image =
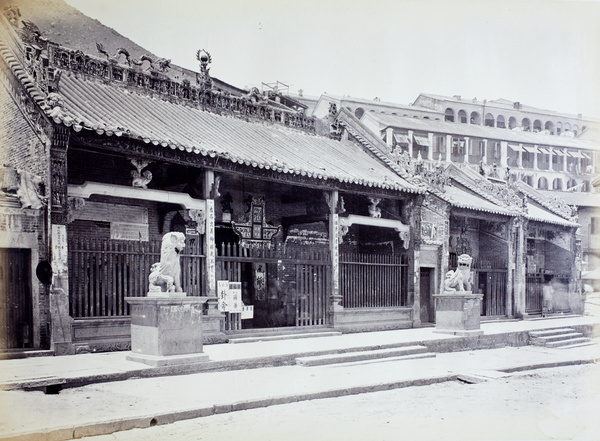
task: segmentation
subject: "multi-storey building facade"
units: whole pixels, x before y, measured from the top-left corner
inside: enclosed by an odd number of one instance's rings
[[[578,211],[583,244],[583,258],[591,270],[596,267],[600,257],[600,250],[593,246],[595,233],[592,223],[598,216],[600,205],[597,198],[581,195],[595,191],[592,184],[600,171],[600,122],[580,116],[539,109],[503,99],[491,101],[421,94],[411,106],[383,103],[377,100],[366,100],[321,96],[315,106],[314,114],[321,113],[327,104],[332,103],[351,112],[375,134],[385,141],[390,152],[407,152],[411,158],[452,163],[477,170],[480,174],[504,180],[512,177],[522,181],[537,190],[553,192]]]

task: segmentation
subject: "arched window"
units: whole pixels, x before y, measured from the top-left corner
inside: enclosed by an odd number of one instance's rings
[[[447,108],[445,111],[445,121],[450,122],[454,122],[454,112],[451,108]]]
[[[360,119],[363,115],[365,111],[364,110],[364,109],[360,107],[356,109],[354,113],[356,117]]]
[[[458,113],[458,118],[459,122],[465,124],[468,122],[467,118],[467,114],[465,110],[460,110]]]
[[[557,122],[556,127],[556,134],[559,135],[561,134],[563,130],[563,126],[561,122]]]
[[[522,181],[526,183],[528,185],[533,187],[533,177],[529,175],[526,175],[522,177]]]
[[[553,135],[555,131],[554,124],[553,122],[549,121],[548,120],[545,124],[545,130],[549,131],[551,135],[552,134]]]
[[[531,122],[528,118],[524,118],[521,125],[522,125],[524,131],[531,131]]]
[[[490,127],[495,127],[495,120],[493,115],[489,113],[485,115],[484,125]]]
[[[547,190],[548,188],[548,182],[546,178],[544,177],[540,177],[538,181],[538,189],[543,190]]]
[[[578,125],[574,124],[576,125],[573,125],[572,130],[575,136],[577,136],[578,132]]]
[[[558,178],[555,178],[553,182],[553,190],[562,190],[563,188],[562,179]]]
[[[542,122],[539,120],[535,120],[533,124],[533,130],[534,132],[538,132],[542,131]]]
[[[572,178],[567,181],[567,189],[573,188],[573,187],[577,186],[577,182],[573,179]]]
[[[506,125],[504,116],[500,115],[497,117],[496,126],[496,127],[501,128],[506,128]]]
[[[477,112],[472,112],[470,116],[470,123],[473,124],[480,125],[481,123],[481,118],[479,113]]]
[[[565,123],[564,127],[564,131],[567,132],[571,131],[571,125],[569,123]]]
[[[517,121],[514,117],[510,117],[509,120],[508,124],[508,128],[512,130],[513,129],[517,127]]]

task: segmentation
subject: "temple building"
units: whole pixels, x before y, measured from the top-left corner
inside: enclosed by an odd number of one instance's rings
[[[458,254],[472,255],[474,290],[483,294],[482,317],[525,318],[541,314],[541,286],[553,282],[557,294],[553,312],[581,312],[581,228],[569,205],[524,183],[520,175],[507,171],[501,156],[496,172],[491,161],[484,162],[485,173],[435,158],[415,146],[420,142],[433,144],[434,131],[403,133],[398,129],[330,102],[322,116],[311,115],[304,101],[277,91],[242,90],[210,76],[211,53],[197,50],[197,72],[172,65],[168,59],[146,54],[129,40],[89,41],[103,29],[98,23],[94,36],[69,45],[64,24],[55,16],[51,25],[16,4],[6,8],[0,20],[1,105],[4,123],[0,195],[1,333],[0,349],[51,348],[56,355],[92,351],[127,350],[130,346],[130,317],[125,298],[146,296],[151,266],[160,260],[161,237],[168,232],[185,233],[185,246],[180,254],[182,287],[188,296],[205,296],[204,339],[207,343],[227,341],[232,335],[275,332],[308,332],[330,329],[353,332],[419,327],[435,322],[434,295],[442,289],[446,272],[455,268]],[[499,137],[501,154],[507,155],[508,141]],[[580,152],[579,145],[561,144],[563,150]]]

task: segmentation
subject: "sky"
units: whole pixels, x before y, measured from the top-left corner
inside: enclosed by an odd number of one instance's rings
[[[296,95],[301,88],[305,95],[316,96],[324,93],[410,105],[421,93],[492,100],[502,98],[543,109],[600,118],[600,1],[540,0],[170,0],[65,0],[71,5],[136,42],[158,56],[171,59],[174,64],[198,71],[196,51],[203,48],[212,55],[211,75],[239,87],[248,88],[278,81],[289,85],[289,92]]]

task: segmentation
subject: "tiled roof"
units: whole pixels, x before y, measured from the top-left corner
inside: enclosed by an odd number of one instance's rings
[[[527,206],[527,212],[526,216],[529,220],[552,224],[565,226],[570,227],[576,227],[580,226],[577,223],[569,221],[561,217],[547,209],[541,206],[536,203],[529,203]]]
[[[464,188],[460,185],[445,185],[445,193],[438,194],[441,198],[445,200],[455,207],[484,212],[509,216],[514,216],[518,214],[516,211],[503,207],[490,201],[475,193]]]
[[[64,73],[60,82],[60,95],[65,103],[62,108],[47,109],[47,113],[57,122],[73,127],[74,131],[93,130],[102,135],[128,136],[145,142],[213,157],[218,156],[230,161],[261,169],[271,169],[283,173],[300,175],[325,180],[329,179],[366,186],[405,191],[417,191],[417,189],[353,143],[337,141],[265,123],[248,122],[239,118],[222,116],[192,107],[133,93],[127,89],[104,84],[98,81],[86,80],[74,74]]]
[[[401,128],[416,131],[437,133],[507,141],[533,145],[548,146],[567,148],[590,149],[598,150],[598,146],[591,142],[572,138],[520,131],[476,125],[417,118],[406,117],[386,114],[379,114],[370,112],[366,114],[380,124],[382,128],[389,127]]]
[[[568,205],[572,205],[580,207],[600,207],[600,194],[596,193],[578,192],[571,192],[543,191],[539,192],[548,196],[557,196],[564,200]]]

